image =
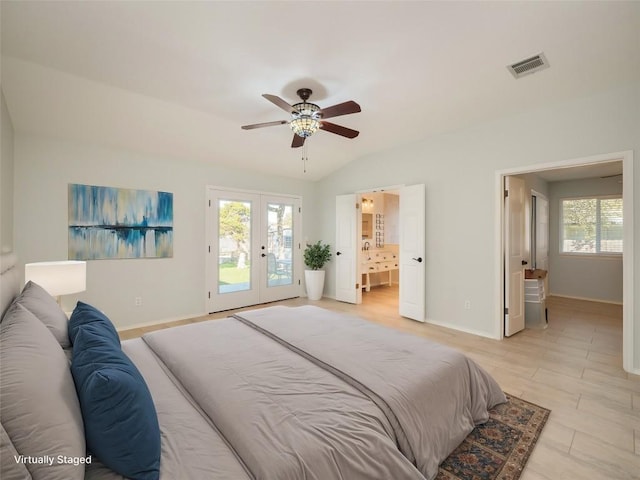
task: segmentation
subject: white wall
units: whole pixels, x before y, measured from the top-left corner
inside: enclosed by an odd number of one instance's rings
[[[205,314],[205,202],[207,185],[299,195],[303,197],[303,235],[312,239],[317,236],[317,229],[313,226],[314,210],[314,185],[308,182],[272,176],[251,174],[237,169],[223,168],[214,165],[133,153],[104,147],[53,140],[19,134],[15,135],[15,231],[16,251],[21,262],[68,259],[68,216],[67,191],[69,183],[76,183],[172,192],[174,196],[174,257],[169,259],[125,259],[92,261],[88,263],[87,291],[77,297],[103,309],[119,328],[140,324]],[[76,298],[70,295],[63,299],[65,306],[71,310]],[[133,306],[135,296],[143,297],[142,307]]]
[[[496,194],[495,171],[627,150],[636,150],[633,184],[636,190],[634,210],[635,239],[640,238],[640,108],[640,84],[636,83],[623,88],[511,117],[490,121],[477,126],[361,158],[315,184],[174,160],[20,135],[15,135],[14,234],[16,249],[23,262],[67,257],[67,184],[71,182],[172,191],[175,196],[175,257],[167,260],[119,260],[90,262],[88,290],[82,297],[107,309],[119,326],[197,314],[203,311],[204,266],[201,251],[204,235],[204,187],[208,184],[304,195],[304,235],[309,241],[322,240],[335,243],[335,195],[393,185],[422,183],[426,184],[426,222],[427,316],[429,320],[494,337],[500,322],[494,317],[500,299],[495,297],[495,275],[499,260],[495,253]],[[635,315],[633,368],[640,371],[640,315]],[[634,247],[635,298],[640,298],[640,241]],[[325,294],[335,295],[334,265],[329,262]],[[133,296],[143,296],[143,307],[133,307]],[[471,310],[464,310],[464,300],[471,300]]]
[[[500,319],[494,318],[499,300],[495,294],[495,276],[499,260],[496,256],[496,206],[495,171],[635,149],[634,187],[640,193],[640,169],[637,165],[640,154],[640,84],[636,83],[627,87],[529,112],[517,116],[490,121],[478,126],[369,156],[353,162],[320,182],[318,193],[330,206],[329,199],[335,196],[387,185],[424,183],[426,187],[426,243],[425,247],[427,315],[429,320],[494,337],[499,331]],[[323,241],[335,242],[335,212],[329,207],[321,213]],[[640,369],[640,315],[635,314],[634,369]],[[640,296],[640,242],[636,242],[634,249],[636,299]],[[635,238],[640,240],[640,194],[635,194]],[[333,265],[329,264],[327,294],[335,294]],[[471,310],[464,310],[464,299],[471,300]]]
[[[623,281],[622,256],[588,257],[590,256],[560,255],[560,200],[564,198],[577,197],[591,195],[607,195],[622,194],[621,176],[604,179],[598,178],[558,182],[551,182],[550,187],[550,267],[549,284],[550,294],[618,303],[622,303],[623,297]]]
[[[14,131],[12,123],[5,101],[4,95],[0,90],[1,104],[1,113],[0,122],[1,126],[0,179],[0,251],[11,251],[13,248],[13,224],[14,160]]]

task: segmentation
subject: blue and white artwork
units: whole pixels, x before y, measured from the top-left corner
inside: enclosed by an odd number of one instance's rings
[[[69,184],[68,200],[69,204],[69,259],[78,260],[87,260],[125,258],[156,258],[173,256],[173,193],[75,184]]]

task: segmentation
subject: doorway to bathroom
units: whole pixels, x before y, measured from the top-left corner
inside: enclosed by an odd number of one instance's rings
[[[382,289],[387,290],[384,294],[385,298],[392,296],[397,301],[399,281],[399,193],[396,189],[388,191],[372,191],[362,193],[361,210],[362,231],[360,245],[360,272],[363,304],[369,297],[376,294]]]
[[[357,304],[363,303],[363,295],[371,294],[374,288],[393,288],[396,284],[398,292],[398,311],[401,316],[424,322],[426,317],[425,292],[425,184],[402,186],[365,190],[352,194],[336,196],[336,262],[335,266],[336,300]],[[363,213],[366,232],[363,234]]]

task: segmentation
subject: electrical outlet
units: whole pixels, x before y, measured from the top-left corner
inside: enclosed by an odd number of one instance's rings
[[[471,304],[470,300],[465,300],[464,305],[464,309],[469,310],[471,309]]]
[[[142,306],[142,297],[135,297],[134,300],[134,305],[140,307],[138,306]]]

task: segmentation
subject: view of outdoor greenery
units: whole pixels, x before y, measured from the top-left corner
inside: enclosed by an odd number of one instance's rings
[[[247,202],[221,200],[219,207],[219,287],[227,285],[240,285],[246,287],[235,288],[234,292],[240,289],[248,289],[250,284],[250,270],[251,259],[250,255],[251,227],[251,204]]]
[[[251,203],[243,201],[220,200],[219,207],[219,280],[218,284],[220,293],[225,293],[250,289],[251,271],[251,242],[252,238],[251,225]],[[291,265],[292,249],[292,220],[293,212],[292,205],[269,203],[267,207],[267,244],[263,248],[263,256],[267,256],[267,273],[269,286],[289,284],[293,281]]]
[[[561,244],[563,253],[579,253],[598,254],[623,253],[623,204],[621,198],[583,198],[581,199],[563,199],[561,204],[562,216],[562,240]]]

